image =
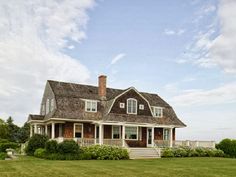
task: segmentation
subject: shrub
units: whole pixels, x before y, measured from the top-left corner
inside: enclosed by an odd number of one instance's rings
[[[4,152],[0,152],[0,160],[6,160],[4,159],[8,157],[6,153]]]
[[[9,143],[9,140],[5,139],[1,139],[0,137],[0,144],[3,143]]]
[[[226,139],[222,140],[219,144],[218,143],[216,147],[219,149],[221,149],[224,153],[230,157],[236,157],[236,140]]]
[[[188,155],[188,151],[187,153],[186,149],[182,148],[174,148],[173,151],[174,157],[187,157]]]
[[[111,146],[101,145],[103,146],[98,145],[94,145],[89,147],[84,147],[82,150],[84,155],[81,155],[81,158],[85,159],[87,157],[88,159],[107,160],[114,160],[129,159],[129,155],[127,150],[119,147]]]
[[[47,141],[45,145],[46,152],[49,153],[57,153],[58,149],[58,145],[57,141],[53,140],[49,141]]]
[[[46,154],[46,150],[42,148],[39,148],[35,150],[34,155],[36,157],[41,158],[45,158]]]
[[[0,143],[0,152],[6,152],[6,149],[10,148],[13,149],[19,148],[19,144],[17,143],[11,142],[7,142],[5,143]]]
[[[174,154],[172,149],[170,148],[164,148],[166,149],[162,150],[161,156],[164,157],[174,157]]]
[[[28,156],[29,155],[34,155],[35,150],[39,148],[44,148],[45,146],[46,141],[47,143],[48,137],[43,135],[36,134],[31,137],[25,150]]]
[[[62,154],[75,154],[79,153],[79,146],[75,141],[71,140],[65,140],[67,141],[63,141],[63,142],[58,144],[58,152]]]

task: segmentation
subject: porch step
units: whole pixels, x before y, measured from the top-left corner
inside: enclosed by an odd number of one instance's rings
[[[129,153],[130,159],[145,159],[156,158],[160,158],[160,153],[158,152],[161,152],[157,149],[153,148],[129,148]]]

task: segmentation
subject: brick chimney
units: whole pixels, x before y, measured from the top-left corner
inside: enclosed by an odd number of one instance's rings
[[[98,79],[98,93],[101,99],[104,100],[106,99],[106,82],[107,76],[103,75],[100,75]]]

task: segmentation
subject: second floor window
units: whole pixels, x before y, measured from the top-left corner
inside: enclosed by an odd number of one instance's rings
[[[127,113],[130,114],[137,114],[137,100],[132,98],[129,98],[127,101]]]
[[[153,107],[153,113],[155,117],[163,117],[163,108],[159,107]]]
[[[97,101],[90,100],[86,100],[85,105],[85,111],[90,112],[97,112]]]

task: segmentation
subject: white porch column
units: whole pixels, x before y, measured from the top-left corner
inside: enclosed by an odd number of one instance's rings
[[[122,147],[125,147],[125,125],[122,125]]]
[[[173,128],[170,128],[169,132],[170,134],[169,138],[170,136],[170,147],[174,146],[173,145]]]
[[[97,142],[96,137],[97,139],[97,127],[95,123],[94,125],[94,144],[98,143]]]
[[[52,125],[51,132],[52,130],[51,135],[51,139],[54,139],[55,137],[55,123],[52,123]]]
[[[47,137],[48,133],[48,127],[46,123],[45,128],[45,134]]]
[[[154,127],[152,127],[152,147],[154,147]]]
[[[30,124],[30,137],[32,137],[33,133],[33,125]]]
[[[103,143],[103,133],[104,129],[103,131],[103,125],[101,124],[99,124],[99,144],[102,145]]]
[[[37,134],[38,130],[37,129],[37,124],[34,124],[34,134]]]

